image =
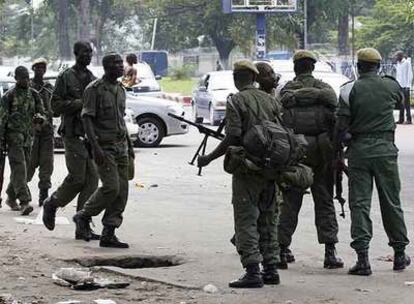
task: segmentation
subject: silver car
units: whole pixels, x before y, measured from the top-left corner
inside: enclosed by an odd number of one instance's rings
[[[211,125],[217,125],[221,122],[225,115],[226,104],[228,95],[232,93],[236,93],[238,91],[234,84],[233,73],[230,69],[225,71],[219,71],[211,72],[201,77],[197,88],[193,92],[192,101],[194,120],[201,123],[206,118],[208,119]]]
[[[137,146],[146,147],[155,147],[159,145],[164,137],[175,135],[186,134],[189,129],[188,125],[168,116],[168,113],[172,113],[184,117],[185,113],[183,106],[176,102],[146,95],[138,94],[133,94],[127,93],[126,108],[131,111],[133,119],[139,126],[139,130],[136,142],[135,142]]]

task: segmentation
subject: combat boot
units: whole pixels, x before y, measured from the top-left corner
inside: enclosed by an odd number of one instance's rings
[[[238,280],[232,281],[229,283],[229,287],[234,288],[260,288],[264,285],[262,277],[261,277],[259,264],[254,263],[256,264],[250,264],[246,266],[246,273],[240,278]]]
[[[57,208],[58,208],[57,201],[56,197],[52,194],[51,196],[44,200],[43,212],[43,216],[42,219],[44,224],[47,229],[52,231],[55,227],[55,223]]]
[[[100,247],[122,248],[129,248],[129,244],[128,243],[120,242],[116,236],[115,235],[114,230],[115,232],[115,227],[111,226],[104,226],[101,237],[100,238]]]
[[[288,263],[292,263],[295,262],[295,258],[288,246],[282,245],[280,245],[280,260],[277,264],[277,268],[280,269],[288,269]]]
[[[22,216],[26,216],[30,214],[33,210],[33,207],[28,203],[30,202],[21,202],[20,207],[21,214]]]
[[[89,242],[91,238],[90,231],[89,223],[89,219],[78,212],[73,216],[73,220],[76,225],[75,236],[76,240],[83,240],[87,242]]]
[[[10,197],[7,197],[5,204],[9,206],[12,211],[19,211],[21,210],[15,199],[11,199]]]
[[[48,189],[40,189],[39,192],[39,202],[38,200],[39,207],[43,206],[44,201],[48,198]]]
[[[343,268],[344,266],[344,264],[341,258],[337,257],[336,254],[335,244],[325,244],[325,253],[324,268],[331,269]]]
[[[277,266],[276,264],[272,264],[270,265],[263,265],[263,269],[262,273],[261,273],[264,284],[269,285],[276,285],[280,284],[280,278],[277,270]]]
[[[100,240],[101,236],[101,235],[95,233],[93,229],[92,230],[91,225],[94,226],[92,220],[92,218],[89,218],[88,225],[89,230],[90,234],[90,239],[93,240]]]
[[[358,258],[357,262],[356,263],[353,267],[349,269],[348,274],[353,275],[368,276],[372,274],[368,256],[368,250],[363,250],[365,251],[361,251],[357,252]]]
[[[406,252],[403,251],[401,252],[395,252],[394,256],[393,269],[395,271],[401,271],[403,270],[411,264],[411,260],[409,256],[404,253]]]

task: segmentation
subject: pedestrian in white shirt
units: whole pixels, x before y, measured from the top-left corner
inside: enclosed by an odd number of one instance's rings
[[[411,112],[410,99],[410,92],[413,78],[413,74],[411,62],[411,59],[406,57],[403,51],[399,51],[395,53],[396,65],[396,78],[403,90],[404,94],[404,100],[400,106],[400,113],[399,120],[395,123],[401,124],[405,123],[406,124],[412,124]],[[406,120],[404,123],[404,110],[406,113]]]

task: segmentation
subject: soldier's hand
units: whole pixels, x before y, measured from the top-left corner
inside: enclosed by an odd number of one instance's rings
[[[96,146],[94,147],[93,148],[93,157],[97,165],[101,165],[105,163],[106,159],[105,153],[104,152],[101,147],[97,146]]]
[[[211,161],[209,157],[206,155],[202,156],[200,155],[197,160],[197,166],[200,167],[204,167],[208,165]]]

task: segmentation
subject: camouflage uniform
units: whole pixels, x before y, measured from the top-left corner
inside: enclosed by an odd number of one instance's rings
[[[261,175],[252,171],[246,172],[237,172],[233,174],[232,183],[232,202],[234,211],[234,215],[236,238],[236,244],[237,250],[241,257],[241,261],[244,267],[250,264],[257,264],[263,262],[264,265],[276,265],[279,257],[277,235],[277,206],[275,182],[267,180]],[[263,119],[274,121],[278,113],[275,100],[270,95],[251,86],[247,86],[232,97],[231,101],[227,103],[226,114],[226,132],[227,136],[233,136],[243,138],[244,134],[254,125]]]
[[[53,171],[54,162],[53,161],[54,143],[53,138],[54,134],[53,129],[53,115],[50,103],[53,91],[53,87],[49,82],[37,83],[32,79],[30,86],[37,91],[38,91],[43,103],[43,106],[47,115],[47,120],[40,131],[35,131],[28,170],[27,177],[29,183],[32,179],[36,170],[39,166],[39,181],[38,186],[40,190],[46,190],[51,188],[51,178]]]
[[[124,119],[126,94],[120,83],[113,84],[103,78],[93,82],[86,88],[84,96],[84,103],[82,111],[82,116],[90,116],[94,118],[94,129],[99,145],[105,153],[106,160],[103,164],[98,166],[98,171],[102,186],[96,190],[86,203],[83,208],[79,213],[85,217],[95,216],[105,210],[102,222],[105,227],[113,227],[118,228],[122,222],[122,215],[126,205],[128,196],[128,152],[127,131]]]
[[[19,198],[21,205],[28,204],[31,200],[31,195],[27,183],[27,166],[29,162],[30,154],[30,148],[32,143],[33,133],[33,126],[32,124],[33,116],[37,113],[43,114],[44,112],[41,99],[36,91],[30,88],[24,88],[16,87],[9,90],[1,99],[0,112],[0,138],[5,139],[8,146],[8,155],[11,172],[9,184],[6,191],[10,200],[14,201]]]
[[[61,115],[62,120],[59,131],[64,141],[66,165],[69,173],[63,182],[53,195],[55,198],[59,207],[64,207],[74,199],[78,194],[77,210],[80,210],[98,186],[98,175],[96,170],[96,166],[89,154],[85,140],[85,134],[80,116],[83,104],[82,97],[84,91],[87,85],[96,78],[86,68],[84,80],[80,78],[81,72],[74,66],[63,71],[58,77],[52,99],[52,109],[55,115]]]

